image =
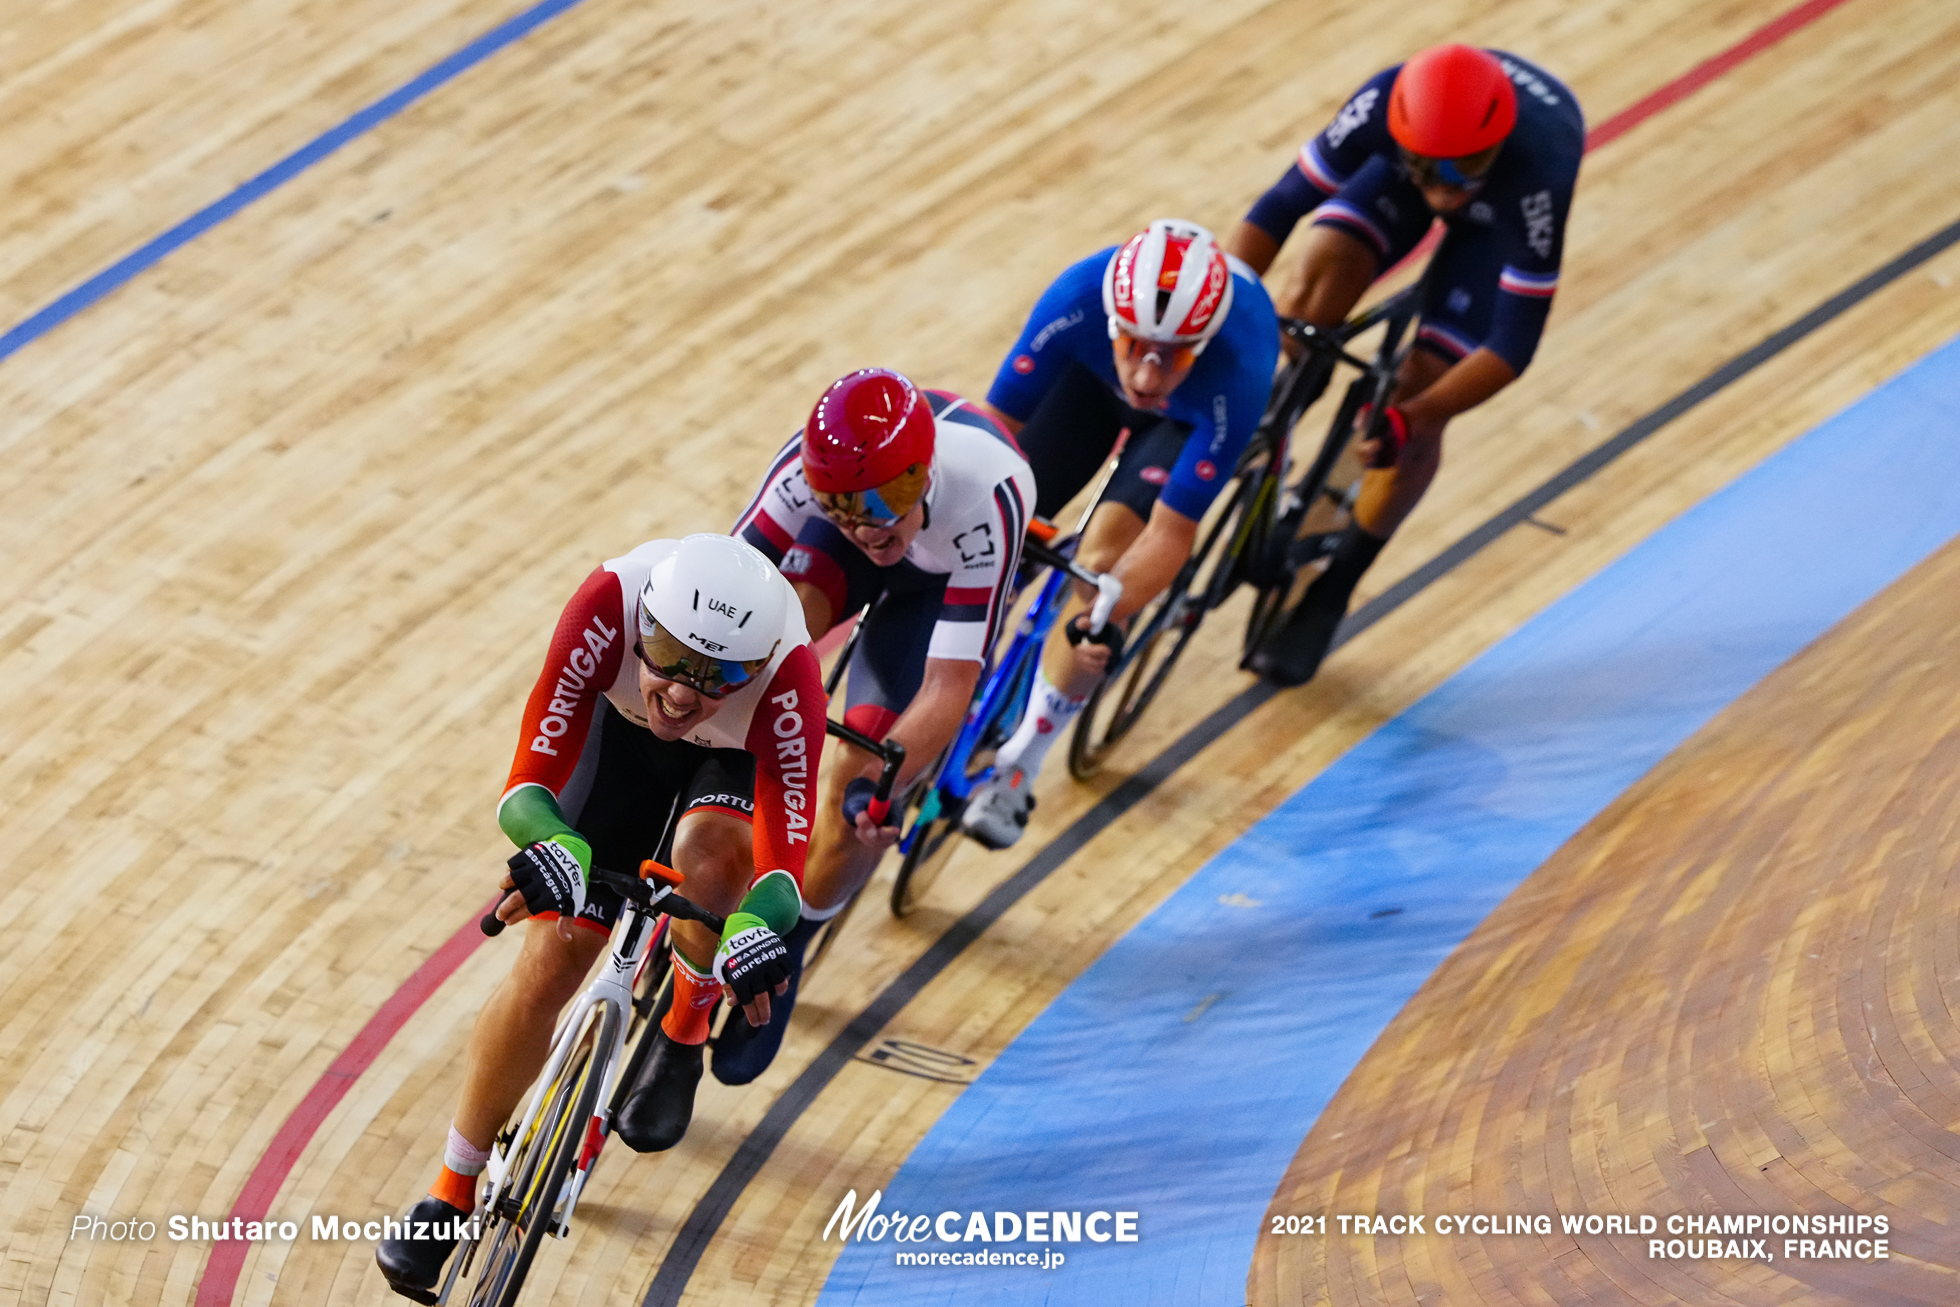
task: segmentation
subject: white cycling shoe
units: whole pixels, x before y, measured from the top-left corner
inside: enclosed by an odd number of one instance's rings
[[[997,776],[973,792],[961,817],[961,830],[991,850],[1005,849],[1016,843],[1024,831],[1035,804],[1031,775],[1016,767],[1007,776]]]

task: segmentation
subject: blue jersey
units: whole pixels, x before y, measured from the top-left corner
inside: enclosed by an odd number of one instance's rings
[[[1534,350],[1558,283],[1565,226],[1586,141],[1583,115],[1571,91],[1544,69],[1507,52],[1492,50],[1516,87],[1517,120],[1486,179],[1469,204],[1446,217],[1452,236],[1490,246],[1489,264],[1497,292],[1485,344],[1521,372]],[[1387,255],[1400,246],[1383,230],[1387,224],[1372,205],[1379,173],[1401,171],[1400,152],[1387,127],[1388,96],[1401,65],[1379,72],[1354,93],[1325,130],[1302,146],[1294,167],[1256,203],[1246,219],[1282,243],[1303,214],[1325,205],[1330,216]]]
[[[1174,392],[1162,415],[1187,426],[1191,433],[1159,496],[1159,501],[1192,520],[1201,518],[1257,427],[1269,398],[1278,352],[1278,319],[1262,282],[1242,262],[1232,258],[1233,300],[1227,319]],[[988,403],[1014,420],[1025,423],[1071,361],[1082,365],[1120,397],[1101,289],[1105,268],[1119,247],[1109,247],[1067,268],[1040,297],[1020,336],[1002,364],[988,393]]]

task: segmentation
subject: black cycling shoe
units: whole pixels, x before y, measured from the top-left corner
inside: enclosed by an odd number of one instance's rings
[[[1252,671],[1279,686],[1288,687],[1304,684],[1314,676],[1331,645],[1346,609],[1347,594],[1331,596],[1321,592],[1320,580],[1316,580],[1284,624],[1265,638],[1247,663]]]
[[[801,919],[783,941],[788,949],[790,966],[789,987],[782,995],[771,994],[771,1018],[762,1028],[752,1025],[740,1008],[729,1012],[715,1043],[710,1065],[716,1080],[730,1086],[749,1084],[767,1069],[780,1047],[795,1004],[807,946],[826,922]]]
[[[663,1028],[655,1027],[651,1051],[615,1121],[615,1134],[636,1152],[660,1152],[675,1146],[684,1135],[690,1122],[695,1091],[702,1073],[702,1045],[683,1045],[671,1039]]]
[[[405,1237],[385,1238],[376,1246],[375,1260],[390,1287],[397,1293],[421,1303],[432,1304],[437,1302],[435,1291],[444,1263],[457,1246],[456,1223],[467,1221],[472,1215],[430,1194],[417,1202],[403,1218]],[[448,1231],[447,1237],[406,1237],[415,1233],[415,1227],[422,1224]]]

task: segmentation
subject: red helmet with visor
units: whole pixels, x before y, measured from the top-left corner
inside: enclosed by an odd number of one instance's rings
[[[1501,62],[1488,51],[1455,43],[1428,48],[1411,57],[1399,70],[1389,96],[1388,126],[1393,139],[1410,154],[1435,159],[1457,159],[1477,155],[1502,143],[1517,122],[1516,91]]]
[[[851,373],[829,386],[816,403],[803,430],[802,459],[806,479],[825,513],[847,525],[888,526],[905,516],[923,495],[934,448],[936,421],[927,398],[904,376],[888,369],[868,368]]]

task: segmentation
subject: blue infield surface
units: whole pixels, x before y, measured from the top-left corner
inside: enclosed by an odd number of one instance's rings
[[[1943,347],[1667,526],[1366,739],[1217,857],[1063,992],[947,1111],[884,1190],[881,1211],[961,1214],[943,1225],[958,1241],[854,1240],[839,1258],[819,1300],[823,1304],[1241,1305],[1261,1218],[1301,1140],[1360,1057],[1446,955],[1524,878],[1620,793],[1742,693],[1959,532],[1960,520],[1960,340]],[[1027,1212],[1135,1213],[1135,1241],[1025,1237]],[[899,1265],[897,1254],[1036,1254],[1064,1253],[1063,1266]],[[1022,1237],[983,1242],[970,1216],[977,1210],[995,1235],[1012,1232],[994,1213],[1017,1213]],[[1113,1236],[1113,1215],[1093,1228]]]

